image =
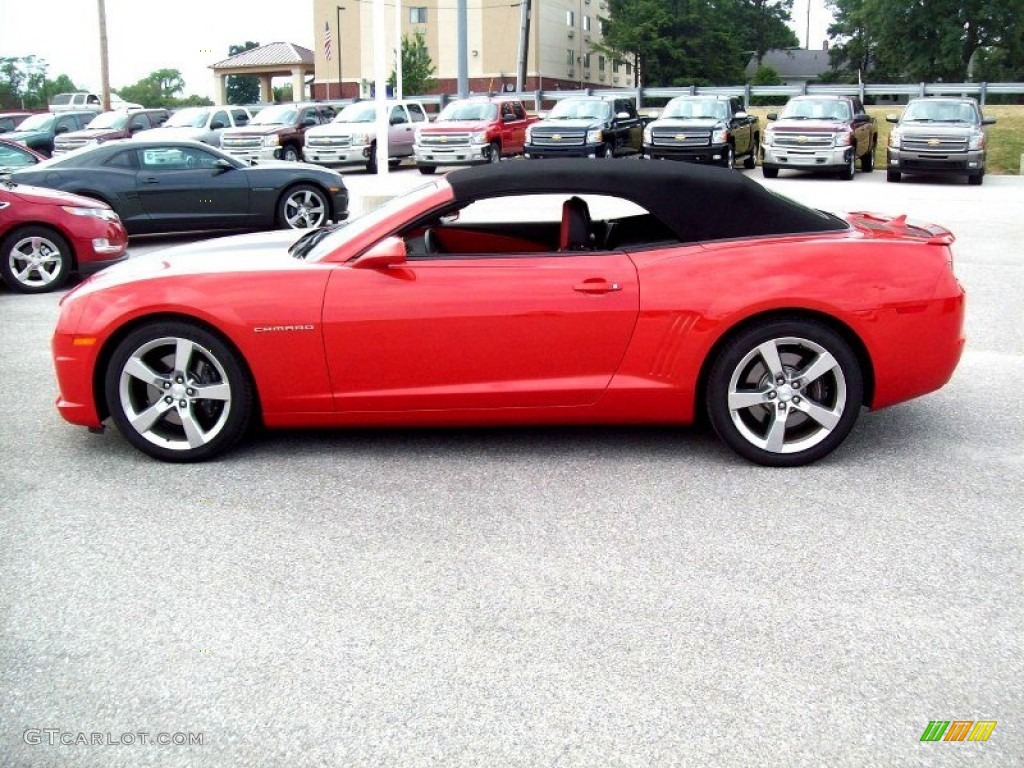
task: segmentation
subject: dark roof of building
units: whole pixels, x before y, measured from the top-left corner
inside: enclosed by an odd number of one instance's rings
[[[279,66],[301,64],[310,66],[314,65],[314,53],[309,49],[295,44],[283,42],[274,42],[244,51],[228,58],[210,65],[211,68],[257,67],[262,66]]]
[[[446,176],[458,201],[515,194],[595,194],[615,196],[634,201],[670,227],[682,241],[708,240],[846,229],[846,223],[771,192],[756,182],[733,170],[673,162],[612,161],[600,162],[584,159],[550,159],[517,161],[453,171]]]
[[[784,49],[774,49],[766,52],[760,64],[773,68],[784,79],[795,79],[812,80],[820,77],[831,69],[829,50]],[[745,69],[748,77],[752,76],[758,68],[756,58],[752,58]]]

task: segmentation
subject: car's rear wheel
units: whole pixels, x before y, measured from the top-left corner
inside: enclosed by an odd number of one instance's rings
[[[887,170],[886,178],[887,182],[896,183],[901,182],[902,178],[901,172],[892,170]]]
[[[741,333],[722,350],[713,364],[707,381],[706,400],[711,423],[724,442],[739,454],[756,463],[771,466],[800,466],[823,458],[841,444],[855,424],[863,400],[863,381],[859,363],[848,342],[830,328],[813,320],[783,319],[763,323]]]
[[[310,185],[298,185],[287,190],[282,196],[278,205],[278,223],[282,228],[303,229],[316,228],[326,223],[329,212],[329,206],[325,194],[317,188]]]
[[[284,146],[281,151],[281,159],[290,162],[297,162],[299,159],[299,153],[296,147],[290,144]]]
[[[856,172],[856,157],[853,151],[851,150],[849,159],[845,168],[840,172],[840,179],[846,181],[853,180]]]
[[[39,293],[57,289],[67,281],[73,266],[73,259],[71,247],[65,238],[55,231],[42,226],[27,226],[11,232],[0,245],[2,260],[0,264],[0,276],[9,288],[20,293]]]
[[[773,179],[777,178],[779,174],[779,170],[776,168],[770,168],[762,166],[762,171],[764,178]]]
[[[128,441],[147,454],[164,461],[187,462],[208,459],[232,447],[245,433],[251,418],[253,398],[251,381],[236,352],[215,335],[197,326],[184,322],[162,322],[138,328],[118,344],[105,373],[105,397],[115,424]]]

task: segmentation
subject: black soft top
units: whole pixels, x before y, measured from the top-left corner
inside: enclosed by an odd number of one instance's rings
[[[444,177],[452,187],[457,200],[469,202],[475,199],[517,194],[596,194],[620,197],[637,203],[661,220],[684,241],[707,240],[841,230],[849,228],[845,221],[806,207],[769,191],[756,182],[733,170],[669,161],[549,159],[545,160],[519,160],[458,170]]]

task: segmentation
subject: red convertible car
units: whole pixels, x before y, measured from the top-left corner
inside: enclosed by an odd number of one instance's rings
[[[270,427],[690,423],[705,414],[726,444],[752,461],[777,467],[806,464],[827,455],[847,437],[862,407],[878,409],[933,391],[947,383],[962,353],[964,294],[952,271],[951,234],[940,227],[869,213],[836,216],[801,206],[727,170],[670,163],[599,163],[557,159],[545,164],[510,163],[453,172],[350,222],[319,230],[246,235],[172,249],[129,260],[92,277],[65,296],[53,343],[62,416],[97,431],[109,417],[136,448],[165,461],[193,461],[215,456],[235,444],[255,421]]]

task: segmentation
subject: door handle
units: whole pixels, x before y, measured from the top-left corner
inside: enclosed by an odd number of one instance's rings
[[[146,177],[142,179],[142,183],[147,184],[154,184],[158,183],[158,178],[154,177]]]
[[[590,278],[574,286],[575,291],[588,294],[604,294],[621,290],[621,285],[616,282],[609,282],[603,278]]]

